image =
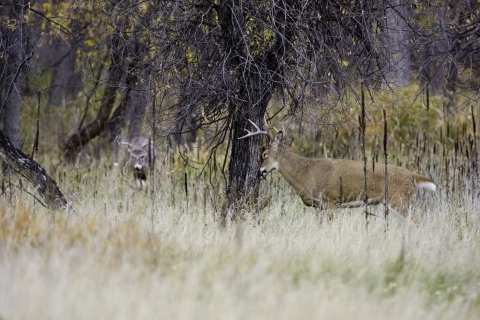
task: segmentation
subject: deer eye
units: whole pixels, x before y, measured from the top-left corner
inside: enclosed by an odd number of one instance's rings
[[[262,156],[263,159],[266,159],[268,157],[268,153],[266,152],[264,152]]]

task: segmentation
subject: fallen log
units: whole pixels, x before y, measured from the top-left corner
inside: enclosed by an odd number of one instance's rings
[[[38,163],[20,150],[14,147],[7,136],[0,130],[0,159],[3,159],[4,163],[9,167],[32,183],[35,189],[44,200],[44,206],[55,211],[67,206],[67,202],[63,194],[55,182]]]

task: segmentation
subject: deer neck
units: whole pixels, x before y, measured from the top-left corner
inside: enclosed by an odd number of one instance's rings
[[[278,170],[281,175],[285,178],[294,189],[298,192],[304,188],[305,178],[304,170],[309,167],[309,163],[313,160],[296,152],[290,148],[285,148],[281,150],[280,157],[278,157]]]

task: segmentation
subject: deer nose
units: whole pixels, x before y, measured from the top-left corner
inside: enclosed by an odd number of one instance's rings
[[[262,177],[265,178],[268,172],[267,172],[265,167],[261,167],[259,172],[261,179]]]
[[[143,168],[141,165],[137,164],[134,166],[134,170],[137,171],[142,171],[142,167]]]

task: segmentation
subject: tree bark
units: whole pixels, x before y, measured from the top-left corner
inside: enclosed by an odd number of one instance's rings
[[[258,208],[258,198],[260,183],[260,163],[258,155],[258,148],[262,140],[262,136],[254,136],[247,139],[243,139],[239,140],[240,137],[245,135],[245,129],[251,129],[251,124],[247,121],[249,119],[261,127],[268,102],[270,98],[267,94],[261,102],[256,106],[247,111],[238,111],[233,114],[232,127],[232,147],[230,155],[229,172],[229,185],[227,189],[227,193],[229,206],[234,208],[234,216],[239,215],[239,210],[246,209],[250,211],[257,212]],[[226,215],[227,211],[222,213]]]
[[[108,120],[114,105],[116,99],[117,87],[119,80],[119,76],[116,66],[112,66],[110,75],[104,93],[100,109],[95,120],[82,129],[70,136],[66,144],[66,152],[65,156],[68,161],[74,161],[81,147],[89,142],[102,132]]]
[[[81,73],[75,71],[78,45],[71,45],[61,40],[54,40],[53,50],[56,50],[57,56],[61,56],[61,60],[55,61],[49,90],[49,100],[48,104],[52,106],[59,106],[64,104],[70,100],[75,99],[81,91],[83,86],[83,82]]]
[[[27,43],[27,39],[25,25],[23,22],[24,16],[24,8],[23,2],[15,4],[10,4],[10,10],[8,10],[8,14],[10,21],[16,21],[15,28],[11,30],[1,30],[0,34],[2,37],[1,41],[5,51],[1,54],[5,62],[2,69],[3,76],[2,84],[6,84],[2,89],[5,100],[0,102],[0,118],[3,122],[1,127],[7,136],[11,139],[13,144],[16,148],[20,148],[20,106],[23,88],[22,84],[25,74],[25,64]]]
[[[408,43],[410,35],[406,20],[408,16],[408,10],[401,4],[401,0],[390,1],[390,7],[386,8],[387,42],[390,58],[389,67],[389,71],[387,74],[387,81],[396,86],[401,87],[407,85],[410,80],[411,64],[410,53]]]
[[[260,167],[260,161],[258,155],[258,148],[261,142],[261,137],[257,136],[246,139],[238,140],[241,136],[245,135],[245,129],[252,127],[248,121],[249,119],[261,127],[266,112],[267,106],[276,88],[283,71],[279,64],[279,59],[282,59],[292,37],[291,18],[283,16],[280,10],[275,18],[278,23],[284,22],[283,37],[276,36],[273,45],[260,54],[249,55],[252,44],[244,39],[241,31],[236,28],[239,20],[242,24],[248,17],[248,9],[236,7],[235,3],[228,1],[220,7],[219,22],[224,33],[226,51],[235,52],[236,56],[230,59],[226,67],[233,72],[237,72],[236,86],[238,94],[229,100],[229,115],[232,130],[229,169],[229,180],[227,188],[227,204],[230,210],[223,210],[223,222],[230,212],[234,220],[240,212],[246,209],[254,214],[258,214],[258,200],[260,181],[259,171]],[[291,8],[295,7],[294,3],[287,1],[284,6]]]
[[[100,109],[95,120],[77,133],[72,135],[67,142],[66,147],[66,159],[73,162],[81,146],[84,145],[104,131],[114,106],[118,89],[123,81],[127,91],[127,95],[132,93],[138,79],[138,73],[142,71],[139,65],[145,49],[138,40],[139,35],[137,33],[139,27],[137,25],[131,33],[128,41],[124,40],[125,30],[129,28],[127,16],[125,21],[119,20],[115,28],[110,47],[112,63],[110,67],[110,74],[106,86]],[[125,100],[126,105],[122,106],[126,108],[130,107],[132,97],[126,95]],[[130,111],[120,109],[119,113],[124,115]]]
[[[11,139],[13,144],[16,148],[20,148],[20,113],[21,91],[21,87],[19,83],[14,82],[12,90],[9,92],[5,106],[4,110],[3,121],[3,129],[6,135]]]
[[[112,155],[114,163],[118,163],[119,159],[118,160],[119,145],[123,127],[129,122],[128,138],[127,141],[131,140],[131,138],[142,133],[142,126],[146,108],[149,100],[148,95],[149,93],[146,85],[141,83],[136,85],[138,78],[130,73],[126,78],[125,84],[126,88],[122,101],[114,111],[110,119],[106,124],[103,134],[103,143],[105,147],[109,143],[113,142],[113,151]]]
[[[142,133],[143,119],[144,121],[146,108],[150,100],[149,93],[149,89],[146,83],[139,82],[131,93],[131,97],[128,102],[127,116],[127,120],[129,120],[129,132],[130,138],[134,136]]]
[[[179,100],[179,106],[174,119],[174,123],[172,126],[170,138],[168,141],[169,147],[173,152],[185,150],[189,150],[192,144],[196,139],[196,130],[198,129],[198,125],[195,118],[195,106],[189,105],[184,101],[188,101],[189,97],[187,85],[182,85],[186,87],[181,90],[182,94]]]
[[[257,213],[258,209],[258,199],[260,183],[260,160],[258,156],[258,149],[262,141],[262,136],[254,136],[247,139],[238,139],[245,135],[245,129],[251,129],[251,125],[248,121],[248,119],[252,121],[261,127],[262,125],[268,104],[276,88],[276,79],[279,72],[279,67],[274,53],[267,53],[262,61],[263,65],[257,69],[259,65],[255,66],[255,72],[248,72],[245,76],[239,95],[238,104],[234,106],[232,116],[232,146],[229,167],[229,185],[227,189],[228,200],[230,207],[234,207],[237,214],[241,210],[246,208],[250,211]]]
[[[457,94],[457,88],[456,88],[458,76],[458,61],[453,60],[453,56],[451,61],[445,62],[446,66],[445,71],[445,75],[444,79],[445,79],[443,90],[444,99],[445,107],[446,112],[450,115],[456,114],[459,110],[455,103],[455,98]]]
[[[58,210],[63,207],[67,206],[67,202],[63,194],[55,182],[38,163],[14,146],[7,136],[0,130],[0,156],[8,166],[24,177],[33,184],[34,189],[40,194],[44,201],[44,205],[51,210]]]

